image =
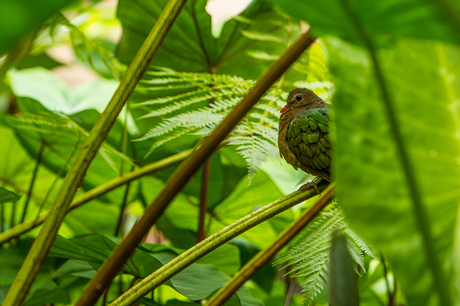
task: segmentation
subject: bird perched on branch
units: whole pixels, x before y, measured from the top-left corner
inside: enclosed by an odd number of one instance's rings
[[[281,114],[279,124],[279,132],[278,143],[281,156],[291,165],[296,169],[300,168],[304,171],[312,175],[331,181],[330,173],[332,162],[332,156],[331,145],[329,137],[329,106],[311,90],[304,88],[297,88],[290,92],[287,99],[287,103],[281,110]],[[313,180],[315,181],[303,185],[299,188],[303,190],[313,187],[318,190],[316,186],[318,179]]]

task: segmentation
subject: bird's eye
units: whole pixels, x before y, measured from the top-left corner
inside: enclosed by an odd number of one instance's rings
[[[302,95],[299,94],[295,96],[295,99],[298,101],[302,100]]]

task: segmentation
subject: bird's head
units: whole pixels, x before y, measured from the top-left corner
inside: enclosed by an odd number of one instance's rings
[[[312,104],[316,102],[322,101],[313,91],[306,88],[297,88],[290,92],[287,98],[287,104],[279,111],[282,113],[290,109],[295,108],[299,106],[307,106],[308,104]]]

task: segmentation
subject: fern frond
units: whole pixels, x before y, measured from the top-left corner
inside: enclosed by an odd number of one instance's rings
[[[379,260],[372,249],[372,247],[368,246],[361,238],[354,233],[351,229],[348,228],[344,230],[345,235],[349,238],[350,242],[351,241],[363,252],[374,259]]]
[[[232,18],[232,19],[242,23],[249,24],[253,24],[254,22],[254,21],[243,16],[239,15],[236,16]]]
[[[261,60],[272,61],[277,60],[279,57],[279,55],[270,54],[264,51],[249,51],[245,53],[247,54],[251,57]]]
[[[181,126],[181,124],[172,120],[167,120],[156,127],[147,132],[144,136],[138,139],[135,140],[137,141],[142,141],[146,140],[166,134]],[[170,140],[174,139],[176,138],[170,138],[172,139]]]
[[[255,109],[261,109],[259,110],[265,111],[272,116],[276,118],[280,115],[280,108],[276,108],[272,106],[273,105],[258,103],[255,107]],[[278,101],[282,99],[278,98]],[[286,102],[281,102],[284,103]]]
[[[266,125],[258,124],[256,123],[254,124],[257,129],[261,128],[260,129],[265,131],[273,135],[277,134],[276,128],[277,130],[278,126],[278,121],[273,120],[273,119],[268,117],[263,114],[257,113],[250,113],[249,117],[256,119],[258,119]],[[267,130],[267,125],[271,129]]]
[[[179,101],[169,106],[164,107],[157,110],[152,111],[149,113],[139,118],[141,119],[169,114],[186,106],[206,101],[212,98],[212,95],[206,94],[208,95],[200,96],[202,97],[191,98],[184,100]]]
[[[119,171],[116,166],[115,163],[111,157],[108,151],[105,147],[101,147],[98,152],[98,153],[117,174]]]
[[[284,263],[291,268],[289,274],[296,277],[303,290],[303,298],[306,303],[314,299],[322,290],[327,281],[327,272],[329,261],[329,256],[332,240],[332,232],[336,229],[340,229],[344,231],[349,238],[347,242],[349,252],[354,261],[364,270],[364,254],[372,254],[371,256],[375,258],[371,249],[354,233],[349,229],[342,212],[337,204],[331,204],[315,218],[311,224],[300,233],[293,247],[285,254],[281,258],[276,264]]]
[[[186,90],[184,89],[193,90],[196,86],[197,85],[186,83],[185,84],[175,85],[169,85],[158,87],[142,87],[136,88],[136,91],[143,93],[146,92],[152,92],[168,90],[175,91]]]
[[[149,100],[139,103],[134,103],[130,106],[133,108],[140,107],[138,106],[156,105],[163,104],[176,101],[181,101],[189,99],[191,97],[195,96],[199,96],[203,94],[207,97],[208,90],[204,89],[199,89],[199,90],[188,92],[183,94],[179,94],[174,96],[160,97],[155,99]]]
[[[158,147],[185,134],[206,135],[210,134],[223,119],[227,113],[231,111],[253,85],[254,81],[228,75],[218,75],[206,73],[180,72],[163,68],[157,68],[157,70],[147,73],[156,79],[144,81],[144,87],[137,90],[143,92],[159,92],[157,97],[133,105],[147,112],[139,118],[161,117],[162,121],[136,141],[142,141],[155,139],[149,153]],[[234,130],[228,138],[228,144],[237,146],[237,150],[248,162],[249,177],[253,176],[264,161],[267,155],[278,157],[277,140],[278,119],[279,113],[272,105],[281,104],[281,91],[274,89],[264,98]],[[161,96],[162,92],[166,92],[168,96]]]
[[[241,34],[246,37],[253,40],[262,41],[266,41],[278,43],[284,46],[286,46],[286,42],[282,39],[274,35],[273,35],[266,33],[255,31],[242,31]]]
[[[182,131],[176,132],[176,133],[163,138],[162,139],[155,142],[151,147],[146,155],[147,156],[149,156],[154,150],[155,149],[170,141],[178,138],[183,135],[187,134],[189,131],[185,129],[180,130]],[[139,141],[141,140],[143,139],[139,139]]]

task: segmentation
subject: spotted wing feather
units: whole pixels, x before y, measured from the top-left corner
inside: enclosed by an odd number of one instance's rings
[[[329,112],[328,108],[320,108],[307,110],[301,115],[291,121],[288,128],[287,137],[289,148],[301,164],[306,167],[314,170],[319,173],[322,177],[330,181],[330,171],[332,158],[332,154],[329,133]]]

